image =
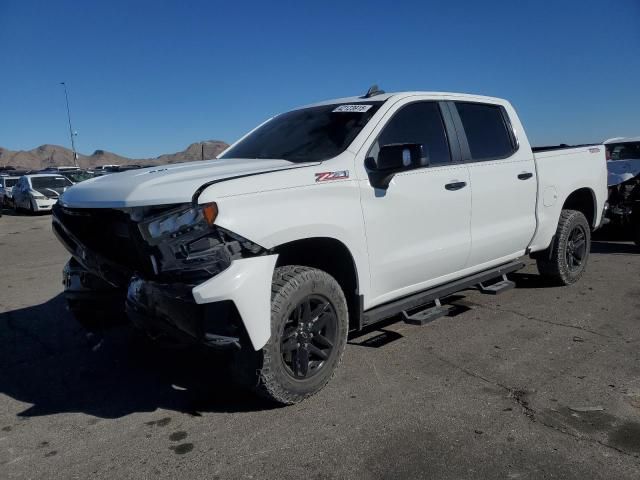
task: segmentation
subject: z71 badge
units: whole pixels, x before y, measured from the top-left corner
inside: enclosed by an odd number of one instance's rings
[[[349,178],[349,170],[342,170],[344,171],[325,172],[315,173],[316,178],[316,182],[328,181],[345,179]]]

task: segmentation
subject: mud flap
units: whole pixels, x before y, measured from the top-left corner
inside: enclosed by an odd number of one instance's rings
[[[268,255],[234,260],[228,268],[214,277],[192,289],[192,293],[196,303],[201,304],[226,300],[232,300],[237,308],[254,349],[259,350],[267,343],[271,332],[271,289],[273,273],[278,255]]]

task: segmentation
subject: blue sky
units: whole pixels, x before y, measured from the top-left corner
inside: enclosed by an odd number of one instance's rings
[[[640,0],[435,1],[381,2],[375,1],[269,2],[163,1],[63,1],[0,0],[0,147],[26,150],[44,143],[69,145],[61,80],[69,85],[74,129],[78,131],[77,146],[82,154],[104,149],[132,157],[145,157],[180,150],[193,142],[208,139],[232,141],[264,119],[295,106],[329,98],[363,93],[374,82],[387,91],[412,90],[443,90],[485,94],[509,98],[517,108],[534,144],[590,142],[613,136],[640,135]]]

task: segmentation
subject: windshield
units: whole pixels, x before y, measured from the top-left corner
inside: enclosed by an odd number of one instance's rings
[[[375,113],[383,102],[369,102],[365,103],[325,105],[296,110],[279,115],[257,129],[224,154],[221,158],[244,158],[283,159],[294,162],[303,162],[320,161],[334,157],[345,150]]]
[[[616,160],[640,159],[640,142],[627,142],[623,143],[607,144],[606,147],[609,160]]]
[[[5,179],[4,181],[5,187],[12,187],[18,182],[18,178],[14,178],[16,179]]]
[[[62,176],[58,176],[54,177],[52,176],[50,177],[31,177],[31,184],[33,189],[45,189],[47,188],[54,189],[71,186],[74,184],[66,178]]]

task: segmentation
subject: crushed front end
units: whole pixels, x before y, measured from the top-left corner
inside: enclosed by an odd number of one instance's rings
[[[153,337],[185,344],[199,344],[220,348],[238,348],[247,332],[232,297],[210,301],[195,300],[193,290],[228,269],[234,261],[263,256],[267,253],[262,247],[216,225],[217,204],[203,205],[184,204],[153,207],[83,209],[69,208],[58,203],[53,209],[53,231],[73,256],[64,273],[65,294],[70,308],[85,327],[94,330],[108,327],[110,318],[117,324],[118,312],[124,313],[133,324]]]
[[[631,231],[635,243],[640,247],[640,175],[627,179],[617,184],[609,185],[608,190],[608,209],[606,213],[607,218],[610,224]]]

